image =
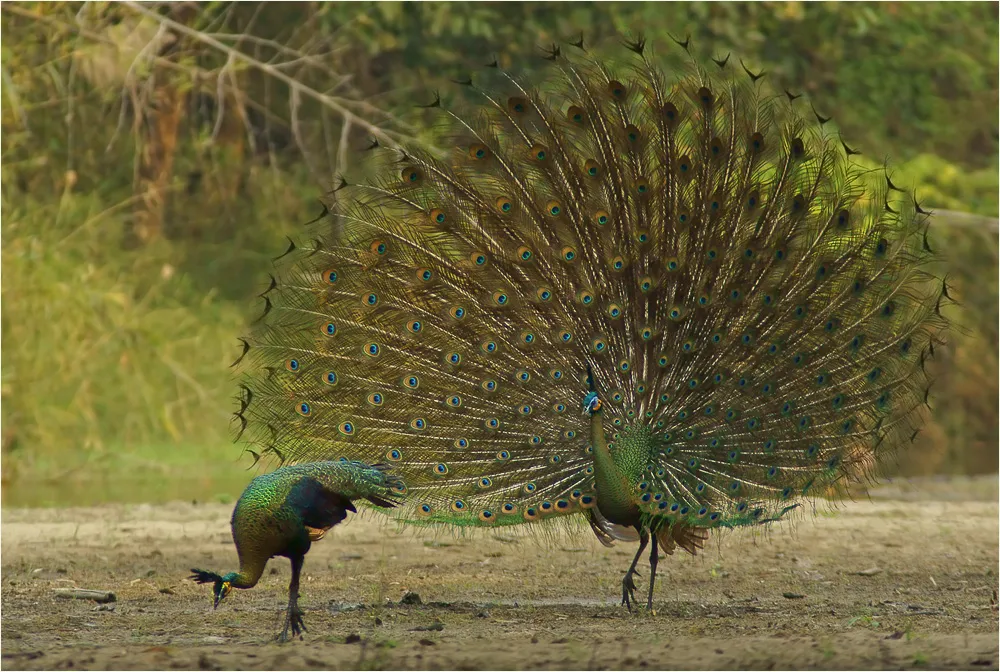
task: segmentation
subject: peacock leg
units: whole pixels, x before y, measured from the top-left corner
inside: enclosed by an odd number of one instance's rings
[[[649,555],[650,573],[648,595],[647,607],[649,611],[653,611],[653,597],[655,580],[658,561],[658,542],[655,533],[651,539],[652,542],[650,556]]]
[[[649,535],[648,531],[644,529],[640,529],[640,546],[632,562],[630,567],[623,580],[623,598],[622,603],[630,612],[636,586],[633,579],[633,575],[637,574],[636,567],[639,559],[647,545],[649,540]]]
[[[302,614],[297,605],[300,573],[304,562],[304,555],[290,557],[292,568],[292,576],[289,587],[289,599],[285,624],[283,629],[278,638],[278,642],[286,642],[306,631]],[[289,629],[291,629],[291,637],[289,637]]]

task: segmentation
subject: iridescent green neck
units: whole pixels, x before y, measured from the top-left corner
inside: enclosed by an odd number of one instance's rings
[[[254,560],[246,560],[242,557],[240,557],[240,572],[230,572],[223,577],[223,581],[228,581],[235,588],[245,589],[254,587],[262,575],[266,564],[267,558],[262,562]]]
[[[604,431],[601,409],[591,413],[591,438],[593,450],[598,507],[602,515],[612,522],[621,525],[632,525],[639,521],[639,510],[632,496],[632,485],[608,446]]]

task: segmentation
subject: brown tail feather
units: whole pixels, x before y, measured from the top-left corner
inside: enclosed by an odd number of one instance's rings
[[[709,529],[673,525],[659,529],[656,534],[661,547],[666,555],[672,555],[675,547],[679,547],[692,555],[696,555],[698,550],[703,550],[709,535]]]

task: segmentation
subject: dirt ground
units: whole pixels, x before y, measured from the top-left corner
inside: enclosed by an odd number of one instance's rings
[[[2,669],[510,669],[529,668],[770,669],[837,668],[998,669],[998,496],[995,478],[938,480],[883,487],[832,512],[806,513],[763,534],[744,531],[721,535],[697,558],[677,554],[661,562],[653,614],[619,607],[620,581],[635,546],[601,547],[588,530],[550,532],[530,538],[499,529],[465,536],[427,531],[398,531],[374,517],[354,517],[336,528],[307,555],[301,593],[308,632],[303,640],[280,646],[272,641],[282,623],[289,569],[287,559],[273,559],[259,586],[249,591],[235,591],[213,612],[210,588],[185,580],[191,566],[226,572],[237,564],[228,526],[230,505],[109,506],[84,509],[5,509],[2,513]],[[113,590],[118,600],[110,604],[55,598],[55,588],[74,587]],[[643,559],[638,595],[644,595],[648,567]],[[400,603],[407,592],[418,594],[421,604]]]

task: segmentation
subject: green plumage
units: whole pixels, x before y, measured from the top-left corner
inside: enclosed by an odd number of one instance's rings
[[[364,499],[377,506],[391,508],[395,503],[401,482],[385,473],[384,465],[370,466],[361,462],[337,462],[310,463],[286,466],[252,480],[236,503],[231,520],[232,533],[240,563],[240,570],[223,575],[196,569],[191,578],[200,583],[214,583],[215,607],[234,588],[248,589],[256,585],[269,559],[276,556],[288,557],[292,564],[287,621],[279,639],[285,640],[305,629],[297,605],[299,576],[305,555],[313,542],[321,539],[329,529],[343,520],[349,511],[356,511],[351,499]]]
[[[922,269],[930,257],[920,207],[885,176],[852,165],[848,149],[791,95],[775,95],[755,76],[721,62],[709,72],[688,61],[660,71],[640,40],[610,62],[598,61],[582,51],[554,55],[551,76],[536,90],[495,67],[487,69],[495,84],[465,83],[479,107],[456,112],[439,105],[458,148],[446,161],[413,149],[374,149],[379,178],[369,184],[343,186],[315,238],[292,245],[280,278],[265,295],[265,317],[246,343],[246,384],[238,417],[249,440],[284,462],[333,458],[391,463],[405,483],[406,501],[391,514],[409,522],[483,526],[514,525],[585,512],[604,541],[624,535],[607,523],[635,528],[642,540],[697,550],[708,528],[749,525],[777,519],[799,500],[847,476],[869,474],[877,458],[912,437],[927,387],[923,365],[941,328],[939,287]],[[592,388],[600,399],[581,416],[581,405]]]

